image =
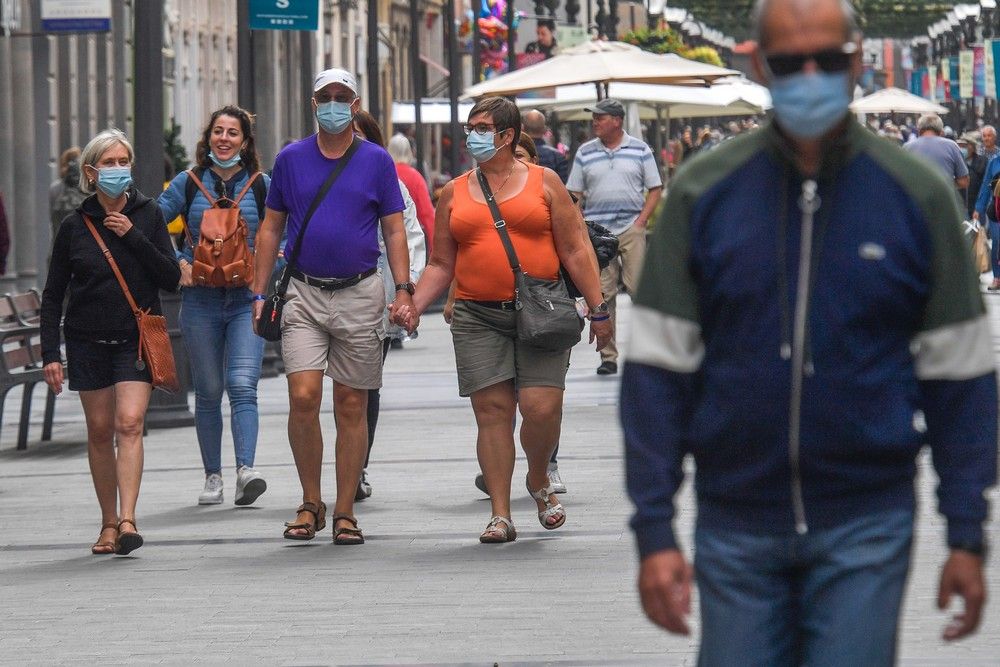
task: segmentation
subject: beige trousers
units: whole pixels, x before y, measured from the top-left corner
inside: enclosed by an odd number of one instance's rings
[[[624,283],[625,291],[634,296],[644,262],[646,247],[646,228],[639,228],[633,225],[619,235],[619,254],[601,273],[601,287],[604,299],[609,304],[612,323],[616,323],[616,299],[620,279]],[[602,361],[617,362],[619,353],[615,338],[600,352]]]

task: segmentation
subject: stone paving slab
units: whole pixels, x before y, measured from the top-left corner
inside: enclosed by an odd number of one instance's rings
[[[626,521],[631,509],[624,494],[616,379],[594,376],[598,355],[582,346],[574,352],[566,400],[560,467],[567,485],[567,525],[551,533],[538,526],[533,503],[517,482],[526,472],[521,458],[515,472],[513,510],[520,537],[514,544],[483,546],[476,539],[489,517],[489,503],[471,484],[476,471],[474,422],[467,400],[458,397],[449,337],[441,316],[426,317],[418,339],[389,357],[376,449],[370,469],[375,494],[356,509],[369,543],[360,547],[333,547],[328,529],[312,543],[294,543],[281,539],[281,529],[301,497],[286,437],[287,401],[283,377],[261,383],[262,420],[258,463],[270,487],[254,507],[196,506],[203,476],[193,429],[153,430],[146,439],[146,467],[137,518],[148,544],[131,557],[94,557],[88,553],[100,523],[86,462],[82,414],[72,395],[60,397],[54,443],[39,444],[37,424],[27,453],[12,450],[17,408],[5,410],[0,460],[0,664],[213,664],[668,665],[695,665],[697,626],[692,639],[666,635],[643,619],[634,588],[637,561]],[[919,484],[922,510],[901,634],[901,665],[998,665],[1000,652],[1000,609],[991,601],[980,634],[955,646],[945,646],[939,638],[946,616],[933,608],[937,571],[944,556],[941,519],[933,512],[933,476],[923,459]],[[678,529],[687,545],[695,513],[689,487],[680,493]],[[230,445],[224,445],[226,496],[230,504],[234,484]],[[333,497],[333,465],[330,451],[323,473],[326,495]],[[328,444],[334,435],[328,398],[323,419]],[[991,591],[1000,591],[997,566],[988,569]],[[1000,531],[995,521],[988,528],[995,545]]]

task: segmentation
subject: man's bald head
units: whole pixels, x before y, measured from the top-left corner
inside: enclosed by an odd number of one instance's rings
[[[533,138],[543,138],[547,130],[546,119],[543,113],[537,110],[529,110],[522,115],[522,126],[525,133]]]
[[[831,5],[836,8],[842,19],[844,28],[845,42],[856,40],[860,35],[856,12],[850,0],[756,0],[753,15],[753,32],[760,48],[765,49],[771,36],[767,32],[770,27],[770,19],[773,13],[780,12],[797,18],[816,13],[820,9],[829,9],[824,5]]]

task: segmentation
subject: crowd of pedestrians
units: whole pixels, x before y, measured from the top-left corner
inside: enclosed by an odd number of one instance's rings
[[[89,463],[102,517],[93,554],[128,554],[143,545],[135,515],[143,464],[142,433],[153,378],[141,354],[136,309],[159,314],[159,290],[181,290],[180,323],[194,387],[196,432],[205,474],[199,504],[223,503],[222,395],[230,401],[237,506],[255,503],[268,486],[255,464],[259,418],[256,401],[269,313],[278,318],[289,399],[288,436],[303,500],[283,529],[286,540],[313,540],[330,522],[338,546],[366,542],[354,505],[373,494],[368,472],[378,418],[384,365],[394,341],[417,330],[422,315],[445,291],[460,394],[469,397],[477,426],[476,451],[491,512],[478,541],[505,544],[518,538],[511,507],[516,431],[529,467],[524,483],[542,528],[555,531],[569,520],[556,458],[572,344],[550,348],[528,339],[521,327],[527,277],[560,292],[546,303],[576,309],[574,338],[584,331],[601,355],[600,376],[619,372],[615,300],[621,285],[635,298],[620,404],[643,608],[653,623],[685,635],[695,574],[701,598],[700,665],[892,665],[913,539],[915,459],[923,443],[930,444],[949,551],[938,589],[939,606],[960,595],[966,605],[943,634],[951,641],[976,631],[984,599],[986,491],[997,479],[997,384],[985,308],[960,224],[965,216],[987,222],[994,240],[993,274],[1000,277],[1000,164],[993,127],[952,142],[938,116],[920,117],[903,151],[856,122],[847,109],[861,66],[860,34],[852,5],[842,0],[758,0],[754,65],[775,100],[773,121],[683,131],[670,152],[683,162],[661,207],[663,184],[651,147],[625,132],[623,104],[606,98],[591,107],[593,136],[569,159],[546,143],[546,117],[503,98],[482,98],[471,109],[464,129],[475,168],[445,183],[434,207],[405,135],[385,139],[377,121],[362,108],[356,79],[336,67],[317,74],[309,100],[319,131],[282,148],[269,175],[261,173],[252,113],[229,104],[210,115],[196,148],[195,167],[174,177],[155,201],[132,184],[133,149],[123,133],[108,129],[65,158],[52,202],[84,197],[58,222],[42,304],[41,332],[45,379],[53,391],[78,390],[86,417]],[[695,459],[696,522],[693,570],[672,525],[687,454]],[[215,267],[203,247],[223,247],[215,224],[235,207],[254,268]],[[320,478],[325,447],[319,422],[325,376],[333,380],[336,480],[332,502]],[[585,220],[599,223],[618,239],[618,254],[602,271]],[[281,310],[271,310],[278,275],[288,285]],[[165,220],[185,222],[179,244],[173,245]],[[647,246],[647,228],[658,205],[663,211]]]

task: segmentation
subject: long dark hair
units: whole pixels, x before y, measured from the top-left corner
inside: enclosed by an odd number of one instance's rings
[[[255,118],[250,112],[236,105],[227,105],[212,113],[209,121],[196,148],[196,161],[198,166],[208,168],[213,165],[209,156],[210,150],[210,140],[212,129],[220,116],[225,115],[235,118],[239,121],[244,138],[244,145],[240,153],[242,165],[250,175],[260,170],[260,158],[256,149],[254,130]]]
[[[354,115],[354,122],[356,126],[365,136],[367,140],[384,148],[385,146],[384,136],[378,123],[370,113],[360,108]]]

